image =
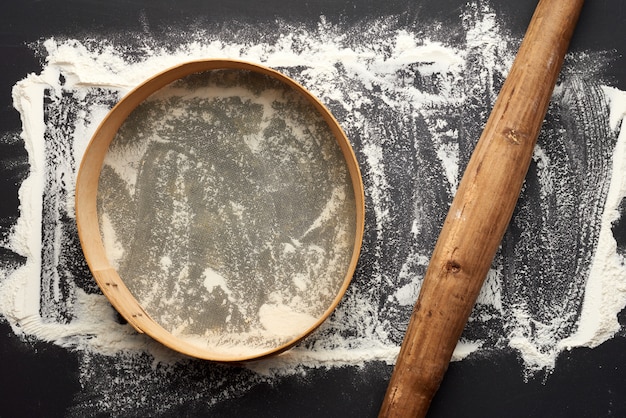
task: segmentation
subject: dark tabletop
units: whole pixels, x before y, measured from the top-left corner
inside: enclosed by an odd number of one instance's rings
[[[27,153],[19,139],[8,140],[6,134],[21,131],[21,121],[12,104],[11,91],[13,85],[30,73],[41,71],[44,58],[31,43],[47,38],[116,38],[122,43],[126,32],[140,32],[144,23],[149,22],[153,37],[167,38],[180,27],[212,27],[234,21],[260,25],[277,20],[315,25],[322,16],[340,26],[381,16],[398,16],[410,31],[419,29],[419,22],[436,20],[444,23],[457,20],[465,1],[353,0],[271,0],[261,2],[246,0],[218,1],[185,0],[177,1],[149,0],[12,0],[3,3],[0,24],[0,135],[4,135],[0,145],[0,191],[0,233],[5,240],[19,213],[18,188],[28,173]],[[118,406],[105,410],[95,406],[99,395],[79,377],[92,371],[92,378],[112,379],[100,364],[85,364],[76,351],[32,338],[22,338],[15,335],[6,320],[0,317],[0,417],[113,416],[262,416],[359,417],[376,416],[393,366],[374,361],[362,366],[311,368],[306,373],[258,382],[238,396],[215,403],[209,401],[213,395],[195,387],[211,377],[238,380],[243,372],[237,367],[227,368],[199,362],[192,367],[181,367],[169,372],[188,374],[186,380],[164,375],[161,391],[181,390],[180,385],[189,385],[189,391],[196,391],[199,398],[167,406],[136,401],[144,389],[140,383],[131,388],[120,384]],[[626,333],[623,325],[615,337],[594,348],[577,348],[560,353],[553,371],[527,376],[517,352],[504,348],[451,363],[443,383],[432,404],[429,417],[469,416],[484,417],[510,416],[579,417],[626,416]],[[593,0],[585,5],[570,50],[608,54],[612,64],[603,68],[601,77],[607,85],[626,90],[626,61],[623,55],[626,35],[626,4],[619,0]],[[484,1],[491,7],[513,37],[521,38],[534,8],[534,1]],[[0,250],[0,266],[5,267],[25,262],[23,257],[2,246]],[[622,252],[626,245],[626,226],[617,221],[613,232]],[[125,375],[126,384],[134,377]]]

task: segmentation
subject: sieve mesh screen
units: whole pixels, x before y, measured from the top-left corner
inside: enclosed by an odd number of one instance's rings
[[[187,76],[154,93],[130,114],[111,144],[100,175],[97,202],[102,236],[109,261],[116,268],[133,295],[155,321],[176,336],[219,353],[254,354],[276,347],[304,334],[328,309],[345,281],[355,241],[355,206],[354,193],[344,156],[329,126],[305,97],[282,82],[263,74],[241,70],[214,70]]]

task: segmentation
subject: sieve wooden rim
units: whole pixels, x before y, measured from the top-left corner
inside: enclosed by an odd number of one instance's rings
[[[114,308],[140,333],[144,333],[168,347],[181,353],[198,358],[223,362],[239,362],[258,359],[278,354],[292,347],[316,329],[334,310],[345,293],[355,271],[359,256],[364,232],[364,188],[357,159],[347,137],[334,117],[322,103],[297,82],[273,69],[244,61],[228,59],[205,59],[182,63],[153,76],[128,93],[105,117],[95,132],[83,155],[76,181],[75,200],[76,223],[81,246],[88,265],[97,283]],[[350,176],[355,198],[355,238],[351,259],[341,287],[333,300],[321,317],[301,335],[284,344],[255,355],[229,356],[196,346],[174,336],[150,317],[131,293],[116,270],[109,263],[101,237],[96,200],[101,169],[110,144],[116,135],[118,130],[132,111],[153,93],[178,79],[195,73],[223,69],[245,70],[266,75],[283,82],[300,93],[312,104],[329,126],[343,154]]]

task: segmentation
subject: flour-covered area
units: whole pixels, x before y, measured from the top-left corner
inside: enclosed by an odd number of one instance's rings
[[[25,258],[22,267],[6,269],[0,284],[0,309],[16,334],[66,346],[79,352],[82,389],[70,414],[81,417],[101,411],[128,416],[177,412],[183,404],[195,411],[207,411],[224,400],[236,398],[262,384],[275,384],[290,375],[306,380],[307,371],[394,362],[434,244],[460,178],[521,39],[507,35],[501,20],[489,7],[469,3],[455,22],[421,22],[408,25],[402,17],[372,18],[357,24],[330,24],[322,17],[316,27],[278,21],[265,26],[242,23],[191,31],[180,28],[162,42],[138,33],[128,39],[125,49],[116,48],[119,38],[47,39],[42,45],[48,58],[41,74],[31,75],[14,87],[14,105],[22,114],[31,171],[21,190],[21,216],[7,245]],[[331,110],[351,141],[362,171],[366,198],[365,238],[357,271],[344,298],[329,319],[302,343],[281,356],[235,369],[179,357],[123,323],[100,293],[87,270],[76,237],[73,215],[74,176],[88,139],[109,108],[126,92],[153,74],[185,60],[212,57],[240,58],[275,68],[304,85]],[[626,273],[623,250],[613,236],[626,193],[626,135],[620,129],[626,106],[625,93],[611,87],[603,77],[603,65],[610,65],[608,56],[591,52],[568,55],[541,134],[519,204],[454,358],[514,351],[521,357],[527,373],[553,369],[558,354],[569,347],[598,345],[621,330],[616,317],[626,303]],[[156,148],[153,168],[193,163],[183,148],[177,153]],[[198,270],[210,289],[222,288],[224,274],[211,266]],[[173,254],[151,259],[158,268],[182,269],[183,255]],[[232,200],[228,213],[259,216]],[[121,194],[140,185],[121,181],[117,190]],[[123,256],[117,245],[110,245],[111,257]],[[162,170],[151,181],[169,181]],[[303,282],[291,281],[295,292]],[[172,208],[184,200],[167,202]],[[134,392],[140,382],[141,397]]]

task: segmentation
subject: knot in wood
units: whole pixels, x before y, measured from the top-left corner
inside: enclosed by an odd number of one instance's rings
[[[460,272],[461,268],[461,266],[457,261],[453,260],[448,260],[445,266],[446,271],[453,274]]]
[[[515,145],[521,145],[523,140],[524,142],[529,136],[528,134],[524,133],[512,128],[507,128],[503,133],[504,137],[512,144]]]

